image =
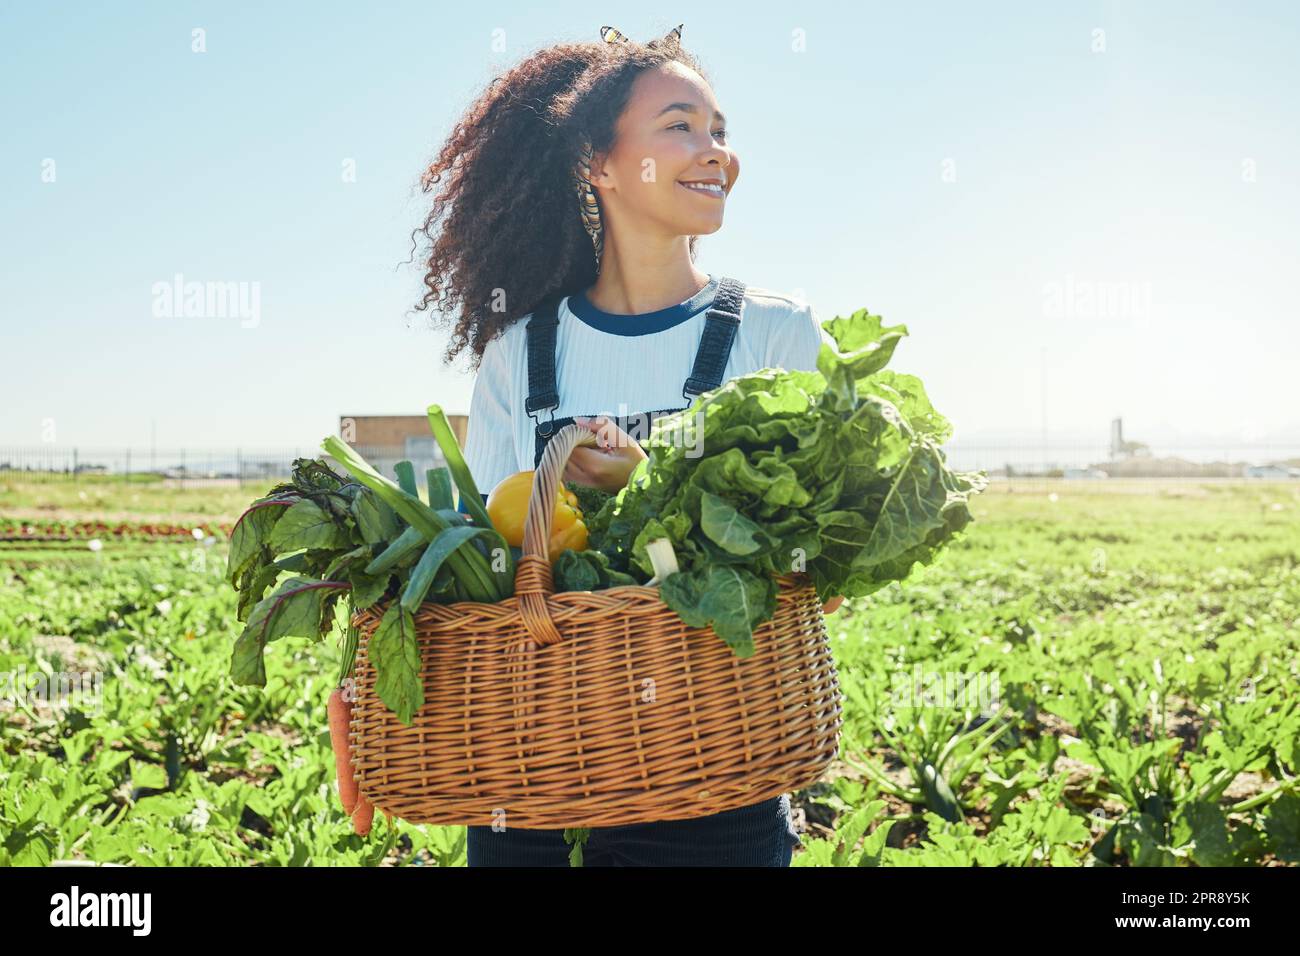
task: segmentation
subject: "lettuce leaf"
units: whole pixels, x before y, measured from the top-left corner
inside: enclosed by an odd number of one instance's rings
[[[681,411],[655,420],[646,444],[648,458],[633,472],[627,486],[587,517],[592,546],[612,570],[647,578],[654,572],[645,553],[646,543],[666,536],[672,543],[681,569],[661,583],[661,597],[691,627],[709,626],[742,657],[753,653],[753,629],[775,613],[778,575],[807,573],[823,602],[834,595],[863,596],[908,576],[917,564],[930,564],[970,521],[969,498],[988,487],[985,472],[960,473],[949,469],[940,446],[952,436],[952,424],[934,408],[919,378],[885,369],[907,331],[863,310],[821,323],[836,345],[824,342],[815,371],[766,369],[730,380]],[[594,581],[594,569],[571,580]]]

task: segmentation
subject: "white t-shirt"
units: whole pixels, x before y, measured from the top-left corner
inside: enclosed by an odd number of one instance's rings
[[[622,416],[685,406],[682,389],[692,370],[707,313],[717,291],[718,277],[710,274],[710,283],[692,298],[666,309],[635,315],[618,315],[597,310],[583,294],[564,298],[559,306],[555,353],[557,409],[534,412],[538,421],[569,416]],[[486,345],[475,380],[467,426],[465,459],[481,495],[487,495],[498,481],[516,472],[534,469],[536,423],[524,409],[528,392],[525,315]],[[814,370],[821,343],[830,342],[809,304],[776,292],[747,285],[739,324],[723,374],[723,382],[761,369]]]

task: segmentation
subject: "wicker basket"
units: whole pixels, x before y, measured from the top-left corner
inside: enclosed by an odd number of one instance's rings
[[[574,447],[595,444],[594,434],[567,424],[549,442],[535,476],[513,597],[498,603],[423,604],[415,616],[425,699],[411,726],[403,725],[378,697],[366,648],[386,608],[383,603],[354,614],[360,632],[350,742],[359,790],[380,810],[414,823],[449,825],[505,824],[522,828],[601,827],[697,817],[749,805],[816,782],[837,753],[842,717],[839,688],[816,590],[803,574],[781,576],[775,617],[754,630],[755,654],[740,660],[711,628],[687,628],[652,586],[620,586],[601,591],[555,593],[546,552],[558,483]]]

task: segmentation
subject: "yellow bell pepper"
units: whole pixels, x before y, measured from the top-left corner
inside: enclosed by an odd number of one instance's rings
[[[552,564],[563,550],[570,549],[577,551],[587,550],[588,542],[588,531],[583,520],[579,516],[566,529],[559,531],[553,531],[549,543],[549,556]]]
[[[485,507],[494,527],[511,546],[522,547],[528,505],[532,490],[534,471],[520,471],[501,480],[490,493]],[[552,562],[564,549],[585,550],[588,544],[588,536],[576,495],[561,483],[558,487],[548,550]]]

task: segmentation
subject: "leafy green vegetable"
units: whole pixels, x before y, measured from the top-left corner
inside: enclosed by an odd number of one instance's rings
[[[399,461],[393,466],[399,487],[408,495],[414,497],[418,495],[418,491],[414,473],[414,465],[409,461]]]
[[[271,533],[269,544],[272,550],[278,554],[307,549],[334,549],[346,546],[349,542],[345,531],[335,524],[331,515],[310,499],[303,499],[292,506],[276,523]]]
[[[452,488],[452,481],[450,473],[446,467],[426,469],[426,481],[430,506],[436,510],[443,509],[454,509],[455,504]]]
[[[412,613],[399,603],[393,603],[388,608],[370,640],[368,651],[376,669],[376,693],[404,724],[411,725],[414,713],[424,702],[420,660]]]
[[[230,675],[237,684],[266,686],[263,656],[267,644],[284,637],[302,637],[317,641],[333,630],[338,601],[346,600],[349,612],[374,606],[386,597],[402,595],[407,605],[394,601],[386,611],[372,659],[383,698],[407,724],[421,701],[418,664],[412,665],[407,639],[413,640],[411,612],[425,599],[442,601],[482,599],[488,585],[497,586],[483,555],[467,546],[467,541],[497,534],[492,529],[469,526],[458,511],[432,508],[381,477],[356,454],[350,464],[361,472],[365,483],[345,480],[321,460],[295,460],[291,482],[275,487],[267,497],[254,502],[235,524],[226,577],[239,592],[238,617],[246,623],[231,653]],[[459,578],[470,562],[478,562],[464,582]],[[420,522],[418,527],[405,523],[408,515]],[[345,650],[350,670],[354,653]],[[426,531],[443,528],[430,539]],[[414,563],[423,549],[426,558]]]
[[[388,541],[397,535],[400,529],[398,516],[391,508],[369,489],[363,488],[352,501],[352,512],[363,540],[372,545]]]
[[[584,516],[595,515],[613,495],[603,490],[569,481],[562,481],[563,486],[574,493],[578,501],[578,509]]]
[[[350,446],[337,437],[331,436],[323,441],[323,448],[351,472],[358,481],[375,492],[430,542],[451,525],[449,519],[440,515],[414,494],[378,473]],[[447,557],[453,571],[474,601],[494,603],[508,596],[513,589],[513,575],[495,575],[485,557],[473,548],[460,548]],[[407,463],[407,469],[397,469],[402,481],[414,486],[413,473]]]
[[[266,644],[285,636],[295,636],[319,639],[326,606],[326,592],[349,587],[339,582],[317,581],[306,578],[292,578],[279,587],[273,594],[259,602],[253,609],[245,629],[236,643],[232,656],[231,668],[232,678],[238,683],[266,686],[262,654]]]
[[[836,595],[861,597],[908,576],[915,564],[928,564],[970,522],[969,497],[987,488],[987,474],[951,471],[939,447],[951,434],[951,425],[932,406],[919,379],[884,369],[907,328],[883,325],[880,317],[861,311],[822,323],[836,344],[823,343],[815,371],[767,369],[730,380],[680,412],[656,420],[647,443],[648,459],[635,468],[626,487],[589,516],[590,545],[608,559],[609,570],[648,579],[654,570],[645,550],[649,542],[665,537],[672,544],[680,568],[661,582],[660,595],[691,627],[710,626],[742,658],[753,654],[753,629],[775,613],[778,575],[808,573],[822,601]],[[555,576],[567,586],[588,583],[593,575],[570,560]]]
[[[483,499],[468,467],[446,416],[440,405],[434,404],[427,407],[427,416],[431,431],[447,463],[447,468],[454,479],[462,500],[475,523],[482,528],[492,528],[492,523],[486,511]],[[513,567],[510,574],[513,578]]]
[[[611,568],[609,557],[599,551],[589,550],[577,551],[566,549],[557,556],[552,568],[553,581],[556,591],[595,591],[623,585],[636,585],[642,583],[632,575]]]
[[[272,529],[283,513],[300,498],[276,498],[272,497],[255,503],[238,520],[232,532],[228,568],[228,578],[232,584],[237,584],[259,557],[269,560],[271,556],[267,546]]]
[[[571,846],[569,857],[571,867],[583,867],[583,850],[590,837],[590,828],[565,828],[563,835],[565,842]]]
[[[408,527],[385,548],[365,569],[367,574],[378,574],[396,568],[405,560],[419,552],[420,546],[426,542],[424,535],[416,528]]]
[[[486,529],[461,526],[449,528],[441,533],[429,544],[413,570],[401,600],[402,607],[413,613],[423,601],[436,573],[446,560],[457,550],[468,544],[471,539],[485,533]]]

